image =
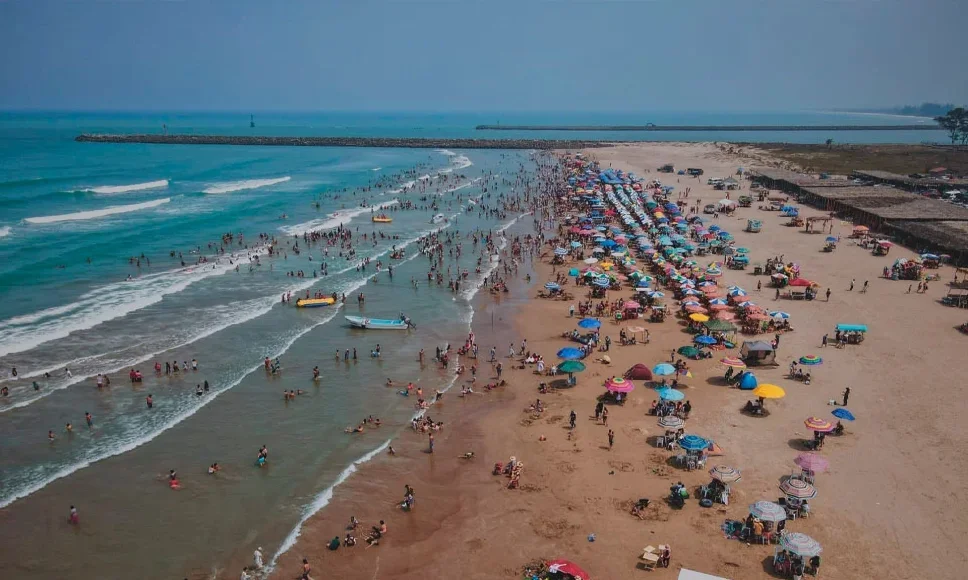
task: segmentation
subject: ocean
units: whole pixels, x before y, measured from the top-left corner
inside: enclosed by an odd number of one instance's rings
[[[248,115],[0,113],[0,386],[10,390],[0,402],[0,541],[19,548],[0,557],[0,575],[12,578],[67,577],[81,568],[97,577],[120,577],[135,568],[145,578],[183,577],[186,570],[215,570],[228,559],[263,545],[269,557],[292,542],[301,519],[327,503],[332,487],[350,474],[355,462],[373,457],[411,418],[413,401],[384,386],[385,381],[414,382],[428,392],[452,386],[454,376],[416,362],[422,348],[430,361],[434,349],[465,335],[471,322],[477,283],[495,264],[485,258],[478,274],[474,263],[481,250],[466,237],[477,230],[497,234],[523,216],[481,213],[480,207],[522,190],[521,174],[533,166],[530,152],[325,148],[151,146],[75,143],[78,133],[161,131],[230,134],[422,137],[527,136],[473,131],[479,123],[538,124],[799,124],[900,123],[895,117],[814,113],[689,115],[309,115],[257,114],[251,129]],[[460,292],[427,283],[428,259],[419,254],[419,239],[436,231],[466,249],[461,261],[448,255],[447,266],[471,270]],[[353,231],[356,256],[323,255],[320,245],[270,257],[258,236],[277,237],[284,249],[296,235],[340,226]],[[360,313],[390,319],[404,312],[418,324],[416,332],[365,332],[348,328],[342,316]],[[648,139],[824,141],[826,134],[648,134]],[[300,297],[308,291],[347,294],[346,305],[304,310],[281,302],[284,292]],[[856,136],[893,142],[939,140],[937,132],[867,132]],[[154,373],[153,364],[197,359],[199,368],[168,376]],[[342,431],[371,413],[387,424],[359,437]],[[568,133],[565,138],[636,139],[636,134]],[[184,487],[175,494],[164,484],[169,468],[180,472]],[[393,218],[392,224],[373,225],[370,206],[379,206]],[[65,521],[69,505],[77,505],[84,525],[74,530]],[[271,449],[269,468],[252,467],[263,443]],[[281,373],[265,373],[263,358],[281,358]],[[98,390],[92,376],[110,372],[112,385]],[[356,348],[360,360],[336,360],[335,352]],[[144,383],[129,383],[126,373],[134,367],[144,372]],[[204,473],[214,461],[224,466],[216,479]],[[282,401],[283,390],[305,390],[291,402]],[[211,390],[197,397],[194,388],[205,380]],[[402,259],[389,258],[394,247],[406,251]],[[321,369],[322,381],[312,382],[312,367]],[[430,223],[436,213],[448,217],[447,223]],[[833,135],[840,143],[853,137],[850,132]],[[372,261],[364,272],[356,267],[364,257]],[[383,356],[369,357],[378,342]],[[373,282],[377,260],[384,266]]]

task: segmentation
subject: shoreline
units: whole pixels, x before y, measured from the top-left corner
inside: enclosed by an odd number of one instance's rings
[[[746,394],[722,387],[722,369],[713,362],[690,362],[695,376],[684,389],[695,408],[689,430],[713,438],[726,452],[715,461],[743,469],[744,480],[735,485],[730,505],[704,510],[691,501],[683,510],[671,510],[663,501],[671,481],[683,480],[690,489],[709,480],[704,470],[689,473],[674,467],[668,453],[652,446],[656,418],[644,414],[653,395],[644,385],[630,395],[625,407],[612,407],[610,425],[618,434],[614,450],[605,445],[606,428],[589,415],[602,381],[640,361],[653,366],[686,339],[675,319],[650,325],[652,344],[622,347],[613,342],[611,367],[595,364],[578,377],[578,387],[537,396],[539,379],[528,370],[508,370],[506,388],[466,400],[451,396],[430,412],[451,424],[440,438],[434,455],[424,454],[423,438],[401,434],[396,457],[369,462],[333,494],[331,504],[308,520],[298,543],[281,561],[273,577],[294,576],[301,558],[308,557],[315,570],[347,578],[478,577],[519,577],[522,566],[537,559],[563,557],[577,561],[596,579],[635,575],[644,544],[671,543],[673,570],[656,572],[666,579],[680,566],[734,578],[771,578],[773,548],[724,540],[719,526],[725,519],[743,519],[747,503],[777,497],[777,479],[789,475],[803,435],[803,416],[826,413],[846,383],[857,392],[849,407],[862,417],[824,450],[833,468],[818,477],[813,517],[789,523],[791,529],[808,533],[824,545],[824,578],[904,578],[916,573],[913,563],[888,557],[917,538],[929,540],[917,571],[936,578],[953,578],[959,563],[947,562],[958,547],[942,531],[964,524],[964,516],[921,494],[923,478],[934,480],[934,493],[956,494],[959,478],[968,471],[956,443],[965,433],[953,405],[938,409],[934,402],[914,395],[917,368],[957,357],[957,332],[945,325],[949,312],[934,303],[945,290],[936,282],[929,298],[905,295],[904,284],[878,278],[881,262],[848,243],[831,255],[815,250],[816,238],[783,227],[756,210],[741,210],[738,219],[720,218],[720,223],[738,232],[747,216],[768,219],[766,234],[736,234],[739,242],[758,245],[756,260],[786,252],[801,258],[807,275],[834,289],[834,299],[809,303],[784,301],[776,305],[791,312],[797,331],[784,335],[781,367],[756,373],[787,388],[787,399],[772,401],[770,417],[752,418],[738,413]],[[508,322],[491,337],[479,331],[481,351],[527,337],[529,349],[551,360],[577,319],[567,317],[567,302],[540,300],[530,294],[556,271],[550,264],[534,262],[531,290],[507,311],[488,303],[488,294],[476,298],[475,319],[497,309]],[[731,166],[739,161],[710,145],[639,145],[601,151],[602,163],[629,170],[677,155],[690,157],[694,166]],[[386,518],[391,530],[381,545],[327,551],[325,542],[342,531],[351,514],[361,519],[364,529]],[[837,322],[871,323],[869,340],[841,351],[817,349],[819,337]],[[786,379],[787,358],[820,351],[826,360],[810,387]],[[505,490],[506,478],[490,476],[491,466],[513,454],[526,464],[519,490]],[[418,489],[415,511],[402,514],[394,501],[405,483]],[[872,279],[871,298],[845,289],[853,274]],[[936,418],[914,439],[903,418],[928,414]],[[629,515],[627,507],[641,496],[653,499],[644,522]],[[895,359],[913,332],[921,336],[913,361]],[[536,396],[546,404],[536,421],[520,412]],[[957,385],[935,384],[934,399],[958,398]],[[750,273],[727,271],[724,282],[750,284]],[[580,418],[572,438],[567,437],[567,414],[574,409]],[[869,494],[870,484],[888,477],[893,487]],[[608,322],[601,331],[615,337],[620,327]],[[476,458],[465,462],[456,456],[473,449]],[[898,245],[891,256],[911,253]],[[925,436],[936,444],[926,448],[920,443]],[[840,223],[837,233],[849,231],[850,224]],[[771,291],[753,298],[769,302]],[[805,206],[802,215],[820,215]],[[890,462],[899,453],[905,461]]]

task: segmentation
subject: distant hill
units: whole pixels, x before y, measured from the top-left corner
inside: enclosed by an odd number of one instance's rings
[[[927,102],[919,105],[907,105],[888,108],[868,109],[854,109],[844,111],[846,112],[853,112],[876,113],[892,114],[927,117],[932,118],[944,115],[957,106],[951,103],[944,104]]]

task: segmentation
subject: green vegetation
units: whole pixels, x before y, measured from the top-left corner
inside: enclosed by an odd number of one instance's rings
[[[933,118],[943,129],[947,131],[952,144],[960,143],[962,145],[968,144],[968,111],[961,107],[949,110],[946,114]]]

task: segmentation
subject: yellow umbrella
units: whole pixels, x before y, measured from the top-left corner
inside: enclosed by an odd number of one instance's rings
[[[705,322],[711,319],[708,316],[701,313],[692,313],[689,317],[692,321],[699,322]]]
[[[752,391],[753,395],[766,399],[777,399],[782,398],[786,395],[784,389],[776,385],[764,383],[759,385]]]

